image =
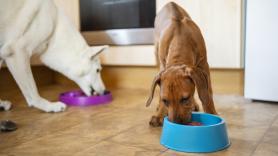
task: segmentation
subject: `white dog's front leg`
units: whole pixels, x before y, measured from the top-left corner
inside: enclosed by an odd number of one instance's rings
[[[66,105],[60,102],[58,102],[52,103],[44,99],[39,95],[32,73],[30,65],[30,58],[26,55],[28,55],[28,53],[24,51],[20,52],[14,53],[10,56],[5,59],[5,60],[9,69],[20,88],[27,102],[30,107],[33,106],[37,108],[46,112],[57,112],[64,111],[66,107]]]

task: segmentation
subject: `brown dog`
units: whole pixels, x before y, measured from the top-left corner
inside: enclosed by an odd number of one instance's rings
[[[160,64],[160,71],[154,80],[151,89],[151,94],[146,104],[146,107],[150,105],[153,98],[154,92],[156,85],[160,85],[160,99],[156,114],[151,118],[150,125],[155,126],[162,126],[163,117],[168,114],[169,120],[176,123],[185,124],[191,120],[191,114],[193,110],[198,111],[199,108],[194,99],[195,86],[196,87],[205,112],[213,114],[217,114],[214,105],[212,94],[211,83],[210,79],[209,66],[207,62],[205,43],[199,28],[191,19],[189,15],[183,9],[173,2],[170,2],[162,8],[156,17],[155,22],[155,36],[156,54]]]

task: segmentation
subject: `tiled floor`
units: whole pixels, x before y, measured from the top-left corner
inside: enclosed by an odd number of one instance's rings
[[[251,102],[239,96],[223,95],[215,95],[215,100],[216,106],[221,116],[225,118],[228,124],[228,130],[230,139],[232,143],[228,149],[214,153],[206,154],[179,153],[163,147],[159,143],[161,128],[153,128],[148,126],[148,121],[155,108],[155,104],[150,108],[145,108],[145,101],[149,91],[147,90],[123,89],[113,89],[112,91],[114,98],[113,102],[107,105],[83,108],[73,107],[68,108],[66,112],[54,114],[52,113],[45,113],[33,108],[28,108],[21,94],[17,91],[5,93],[0,93],[1,99],[9,99],[15,104],[12,110],[8,112],[0,112],[0,120],[6,119],[10,119],[18,123],[19,128],[17,131],[9,133],[0,133],[0,155],[13,155],[17,156],[32,155],[66,155],[64,156],[74,155],[87,156],[85,155],[114,156],[155,156],[159,155],[164,156],[202,155],[223,156],[278,156],[278,104],[270,103]],[[43,96],[54,101],[59,93],[73,88],[68,86],[48,86],[40,89]]]

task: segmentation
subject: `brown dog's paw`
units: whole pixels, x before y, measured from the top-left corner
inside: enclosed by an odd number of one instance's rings
[[[158,127],[163,125],[163,124],[162,120],[163,122],[162,118],[156,116],[152,116],[150,121],[149,124],[149,125],[154,127]]]

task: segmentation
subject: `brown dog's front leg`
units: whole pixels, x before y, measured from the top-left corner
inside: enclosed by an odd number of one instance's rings
[[[217,113],[213,103],[212,104],[204,105],[203,106],[205,112],[208,113],[216,115],[218,115],[218,113]]]
[[[211,82],[210,78],[210,74],[208,72],[208,83],[209,81],[208,85],[209,91],[208,90],[209,94],[208,99],[209,99],[207,104],[202,107],[204,107],[204,111],[211,114],[218,115],[218,114],[215,108],[213,97]]]
[[[156,114],[152,116],[150,121],[149,124],[154,127],[162,126],[164,117],[167,115],[167,109],[163,103],[162,103],[160,99],[159,104],[157,108]]]

